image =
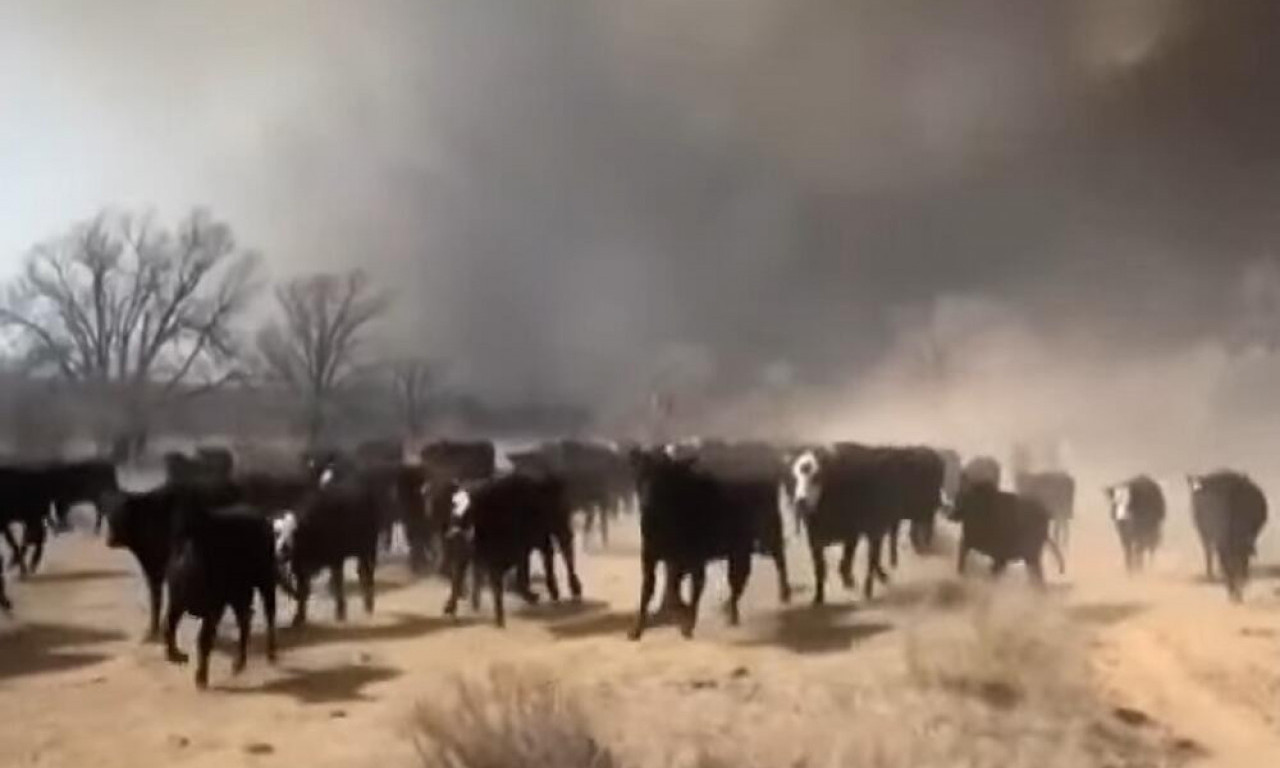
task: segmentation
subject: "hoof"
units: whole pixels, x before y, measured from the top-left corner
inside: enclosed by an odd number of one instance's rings
[[[189,661],[189,655],[181,651],[175,650],[169,650],[166,655],[166,660],[170,663],[176,665],[186,665]]]

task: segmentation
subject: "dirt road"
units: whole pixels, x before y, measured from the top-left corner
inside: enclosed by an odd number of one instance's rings
[[[108,550],[88,534],[76,533],[54,540],[46,572],[11,589],[19,610],[17,619],[0,621],[0,765],[121,767],[254,765],[367,766],[412,765],[413,751],[405,728],[415,700],[446,695],[452,676],[497,662],[534,662],[599,693],[621,738],[644,733],[655,723],[673,734],[719,729],[781,727],[780,701],[793,700],[799,713],[817,685],[840,685],[850,697],[858,684],[897,662],[905,634],[921,615],[918,585],[949,576],[948,560],[919,561],[909,554],[886,597],[869,606],[852,604],[814,612],[802,592],[795,607],[778,607],[773,568],[763,559],[755,568],[741,628],[728,628],[717,610],[707,607],[697,641],[685,642],[669,627],[656,629],[638,645],[623,639],[636,600],[637,550],[634,531],[623,530],[607,552],[591,548],[583,559],[589,600],[578,606],[549,606],[520,610],[505,632],[490,627],[487,614],[453,623],[439,616],[445,590],[439,582],[411,582],[398,561],[380,569],[378,613],[337,627],[325,598],[312,611],[318,625],[302,634],[286,633],[279,667],[267,666],[256,635],[248,673],[233,679],[226,654],[215,656],[210,693],[195,692],[190,671],[165,664],[159,647],[139,643],[145,616],[143,590],[129,555]],[[1121,575],[1114,545],[1103,530],[1079,538],[1068,577],[1044,599],[1064,602],[1072,622],[1086,629],[1091,662],[1107,700],[1139,720],[1148,718],[1185,741],[1178,748],[1206,765],[1263,767],[1280,765],[1280,605],[1273,573],[1254,582],[1245,606],[1229,606],[1220,588],[1194,581],[1189,553],[1172,551],[1155,572],[1133,580]],[[792,579],[808,584],[809,563],[796,552]],[[705,704],[716,692],[738,703],[719,712]],[[717,604],[723,579],[713,575],[709,605]],[[186,626],[183,641],[190,647],[193,627]],[[767,708],[758,691],[770,690]]]

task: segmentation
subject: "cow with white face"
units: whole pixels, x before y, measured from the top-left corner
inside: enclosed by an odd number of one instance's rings
[[[885,480],[882,463],[887,454],[885,450],[851,443],[840,443],[830,447],[805,450],[791,462],[787,480],[792,486],[793,511],[806,531],[815,574],[814,605],[825,602],[826,547],[839,544],[843,549],[839,573],[847,589],[854,586],[852,567],[854,551],[859,539],[866,539],[869,547],[864,594],[870,599],[875,579],[887,583],[888,577],[881,565],[881,548],[897,519],[891,505],[882,503],[884,494],[877,493],[877,484]]]
[[[821,464],[821,452],[817,449],[811,449],[803,452],[791,465],[792,503],[795,514],[801,520],[816,509],[821,498],[822,491]]]
[[[1162,526],[1165,514],[1165,500],[1160,486],[1149,477],[1141,475],[1103,490],[1111,506],[1111,515],[1124,552],[1126,569],[1132,573],[1142,570],[1145,561],[1153,555],[1160,542]]]

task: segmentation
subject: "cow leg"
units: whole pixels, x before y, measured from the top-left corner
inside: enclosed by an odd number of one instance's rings
[[[493,595],[495,618],[495,626],[501,629],[505,627],[503,576],[502,570],[496,567],[492,567],[489,571],[488,576],[491,589]]]
[[[841,559],[839,563],[839,573],[844,587],[849,590],[855,589],[855,581],[853,573],[853,564],[856,551],[857,539],[855,538],[845,542],[843,546]]]
[[[250,593],[244,601],[237,602],[233,607],[238,633],[237,655],[233,664],[233,674],[240,674],[246,668],[251,624],[252,608],[252,594]]]
[[[313,573],[309,570],[294,567],[297,584],[296,607],[292,625],[296,628],[306,625],[309,598]]]
[[[167,607],[165,623],[164,640],[166,648],[166,658],[170,663],[182,665],[188,662],[189,656],[178,648],[176,640],[176,633],[184,610],[181,599],[175,599],[171,591],[169,603]]]
[[[602,547],[607,548],[609,543],[609,520],[611,512],[609,505],[601,506],[600,513],[600,534]]]
[[[815,582],[813,602],[813,606],[821,606],[825,601],[825,584],[827,571],[824,548],[811,542],[810,547]]]
[[[36,573],[42,561],[46,539],[46,532],[43,519],[31,521],[25,528],[24,535],[24,549],[29,543],[32,549],[31,561],[29,568],[29,573]],[[30,542],[26,541],[29,536]]]
[[[660,615],[678,615],[683,608],[683,602],[679,591],[681,576],[674,565],[669,561],[664,563],[665,577],[663,598],[658,610]]]
[[[648,610],[655,588],[657,561],[646,553],[642,557],[642,579],[639,605],[635,623],[629,635],[630,640],[639,640],[644,632],[648,616]],[[669,564],[667,572],[670,581],[672,570]]]
[[[102,526],[105,519],[105,513],[103,509],[103,502],[99,501],[95,506],[95,519],[93,531],[95,536],[100,535]]]
[[[5,589],[3,573],[3,568],[0,566],[0,610],[6,614],[11,614],[13,609],[12,604],[7,596]]]
[[[1206,570],[1206,576],[1208,580],[1212,581],[1216,579],[1214,556],[1213,548],[1206,540],[1203,544]]]
[[[779,593],[780,601],[784,604],[789,604],[791,599],[791,588],[789,582],[786,556],[784,547],[779,547],[773,554],[774,561],[778,579]]]
[[[532,553],[528,552],[519,558],[514,575],[515,591],[528,605],[537,605],[540,599],[539,595],[531,589],[531,571],[529,563]]]
[[[3,536],[12,553],[10,568],[19,572],[19,577],[24,578],[27,574],[27,566],[24,554],[24,546],[19,544],[8,524],[0,525],[0,532]]]
[[[347,612],[345,586],[344,562],[340,560],[330,565],[330,590],[335,603],[335,617],[338,622],[345,622],[347,618]]]
[[[540,554],[543,562],[544,570],[544,578],[550,599],[554,602],[558,602],[560,598],[560,591],[557,577],[555,572],[554,555],[554,550],[552,542],[549,538],[540,548]]]
[[[880,536],[879,542],[873,540],[868,543],[871,551],[869,554],[869,563],[871,566],[868,571],[869,575],[873,572],[882,583],[886,585],[890,584],[890,577],[883,567],[881,552],[876,546],[877,543],[883,545],[885,538]]]
[[[964,576],[967,555],[969,547],[966,539],[962,533],[960,541],[958,545],[957,568],[957,575]]]
[[[209,660],[216,638],[218,625],[225,610],[225,606],[219,605],[203,618],[198,634],[197,647],[198,654],[195,680],[197,688],[205,689],[208,685]]]
[[[277,656],[276,615],[277,611],[275,582],[272,580],[261,586],[259,590],[266,626],[266,653],[269,663],[276,663]]]
[[[898,550],[901,521],[896,521],[890,526],[888,534],[889,542],[889,554],[891,567],[895,569],[898,567]]]
[[[1003,574],[1007,567],[1008,563],[1007,559],[998,557],[993,559],[991,567],[991,576],[994,578],[998,578]]]
[[[730,595],[728,605],[728,618],[731,626],[737,626],[740,622],[739,602],[747,584],[749,578],[751,566],[751,556],[749,552],[744,556],[740,556],[729,559],[728,576],[730,588]]]
[[[471,606],[473,612],[479,612],[481,607],[482,597],[482,591],[485,585],[485,572],[478,562],[473,562],[471,566]]]
[[[687,639],[692,637],[696,625],[698,609],[706,581],[706,563],[700,563],[691,570],[692,582],[691,600],[685,613],[685,619],[682,629],[682,635]]]
[[[879,536],[871,536],[868,542],[869,548],[866,575],[863,586],[864,599],[869,600],[873,598],[874,584],[877,576],[885,577],[880,561],[884,538]]]
[[[361,589],[364,607],[366,614],[373,614],[375,605],[375,562],[372,556],[367,555],[358,559],[357,564],[358,577]]]
[[[159,639],[161,635],[160,618],[163,584],[162,579],[158,577],[154,578],[148,576],[146,580],[149,602],[149,621],[148,630],[143,642],[153,642]]]
[[[556,538],[556,544],[564,561],[568,576],[570,593],[574,600],[581,599],[583,592],[582,585],[576,570],[576,555],[574,550],[573,529],[569,527],[559,532]]]

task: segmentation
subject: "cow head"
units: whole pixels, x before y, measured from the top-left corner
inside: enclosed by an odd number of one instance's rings
[[[792,462],[790,472],[792,484],[792,502],[796,515],[808,516],[816,510],[822,495],[822,460],[817,450],[806,450]]]
[[[272,529],[273,533],[277,582],[282,589],[290,596],[297,596],[297,584],[293,577],[293,571],[291,567],[299,523],[296,513],[292,511],[286,511],[272,520]]]
[[[1130,508],[1131,493],[1128,484],[1121,484],[1104,488],[1104,494],[1111,505],[1112,518],[1117,522],[1123,522],[1129,519],[1131,513]]]

